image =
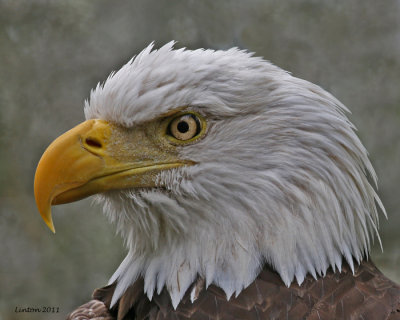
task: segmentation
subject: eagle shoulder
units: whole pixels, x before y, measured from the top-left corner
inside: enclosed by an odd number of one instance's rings
[[[182,319],[211,320],[230,319],[255,320],[270,319],[315,320],[352,319],[375,320],[400,320],[400,287],[382,274],[372,262],[363,262],[352,272],[349,266],[344,266],[341,272],[329,270],[326,275],[315,280],[310,274],[300,286],[294,283],[289,287],[285,286],[277,273],[266,266],[252,284],[244,290],[236,297],[227,300],[224,291],[214,285],[204,288],[204,282],[200,280],[194,283],[188,290],[175,311],[173,307],[168,293],[165,289],[150,301],[144,293],[144,286],[143,279],[139,279],[126,292],[114,307],[109,309],[112,295],[115,288],[115,284],[94,291],[93,299],[98,299],[99,307],[99,314],[105,314],[104,318],[80,318],[71,316],[85,314],[83,308],[93,308],[89,306],[94,300],[82,306],[73,312],[68,320],[95,319],[114,319],[118,320],[149,319]]]

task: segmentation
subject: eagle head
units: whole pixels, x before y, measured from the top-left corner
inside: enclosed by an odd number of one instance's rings
[[[54,232],[50,209],[52,205],[70,202],[95,194],[97,202],[103,204],[105,212],[124,239],[128,250],[127,256],[109,281],[117,283],[113,298],[113,304],[138,277],[144,277],[145,291],[150,298],[165,287],[169,291],[175,308],[187,289],[198,276],[204,278],[207,286],[212,283],[222,288],[229,299],[233,292],[237,295],[253,281],[265,263],[275,269],[288,287],[295,278],[300,285],[306,275],[323,276],[329,267],[341,269],[343,257],[353,269],[353,259],[358,263],[367,255],[378,224],[377,203],[384,213],[383,207],[368,178],[376,183],[376,176],[365,149],[354,131],[354,126],[345,115],[346,107],[322,88],[299,78],[250,53],[234,48],[226,51],[174,49],[172,41],[155,51],[151,44],[91,92],[90,98],[85,104],[86,121],[56,139],[45,152],[38,166],[35,179],[35,195],[40,214]]]

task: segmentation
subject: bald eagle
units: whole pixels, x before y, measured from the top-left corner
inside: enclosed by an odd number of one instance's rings
[[[151,44],[91,92],[84,109],[86,120],[55,140],[44,153],[37,167],[34,186],[36,202],[41,216],[54,233],[50,206],[70,202],[94,195],[125,241],[128,254],[105,287],[95,291],[92,300],[69,315],[71,319],[400,319],[400,287],[382,275],[368,258],[371,243],[378,234],[378,211],[386,212],[372,185],[376,184],[376,176],[365,149],[345,114],[348,110],[342,103],[318,86],[301,79],[250,53],[234,48],[226,51],[174,49],[171,41],[156,51]]]

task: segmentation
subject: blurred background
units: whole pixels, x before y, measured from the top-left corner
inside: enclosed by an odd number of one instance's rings
[[[41,154],[54,138],[83,120],[83,103],[92,88],[152,41],[158,47],[173,39],[178,41],[176,47],[225,49],[235,46],[253,51],[297,76],[318,84],[332,93],[353,111],[350,118],[358,128],[358,133],[369,152],[379,178],[379,193],[387,209],[389,220],[382,218],[380,228],[384,249],[383,254],[376,242],[371,257],[389,277],[400,283],[400,193],[400,0],[335,1],[313,0],[282,1],[276,0],[231,0],[227,1],[161,0],[110,1],[106,0],[0,0],[0,319],[64,319],[69,311],[88,300],[94,288],[103,286],[124,257],[122,241],[114,234],[114,229],[104,218],[100,206],[92,205],[90,199],[54,208],[54,217],[57,234],[53,235],[46,227],[36,209],[33,196],[34,171]],[[59,307],[59,314],[15,313],[15,307]]]

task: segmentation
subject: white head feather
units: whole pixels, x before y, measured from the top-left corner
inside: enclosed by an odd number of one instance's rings
[[[119,190],[98,196],[98,200],[104,204],[104,209],[126,241],[129,253],[109,282],[119,281],[111,304],[116,302],[126,289],[141,275],[145,280],[145,290],[149,298],[166,286],[176,307],[187,289],[198,275],[205,278],[207,285],[214,283],[226,292],[228,299],[233,293],[238,294],[253,281],[264,264],[268,263],[277,271],[288,287],[295,278],[300,285],[307,273],[322,277],[329,267],[341,269],[342,257],[353,269],[353,258],[359,263],[368,253],[371,241],[378,228],[377,202],[384,213],[381,202],[367,178],[368,174],[376,184],[375,172],[367,156],[367,152],[354,132],[354,127],[343,113],[348,110],[336,99],[318,86],[292,76],[283,70],[262,59],[235,48],[226,51],[173,49],[174,42],[170,42],[158,50],[152,50],[152,44],[91,92],[90,101],[85,104],[85,118],[100,118],[131,127],[151,119],[183,105],[204,115],[209,123],[206,137],[195,144],[179,147],[180,158],[194,160],[198,165],[162,172],[158,177],[158,182],[164,189]]]

